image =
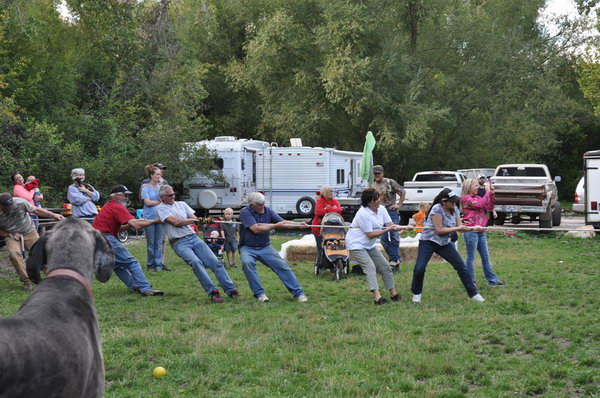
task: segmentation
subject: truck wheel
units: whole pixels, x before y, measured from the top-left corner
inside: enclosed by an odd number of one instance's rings
[[[506,218],[506,214],[504,213],[498,213],[498,215],[495,220],[495,224],[498,225],[504,225]]]
[[[296,209],[298,214],[302,217],[306,217],[306,218],[314,216],[315,204],[315,200],[310,197],[306,196],[299,199],[296,205]]]
[[[408,225],[411,217],[412,216],[408,213],[403,212],[401,213],[400,214],[400,224],[403,225]]]
[[[515,224],[519,224],[521,222],[521,218],[520,215],[516,214],[511,217],[511,223]]]
[[[542,228],[552,228],[552,223],[553,219],[552,210],[549,206],[545,214],[540,214],[539,221],[539,227]]]
[[[560,226],[561,222],[562,211],[560,203],[557,202],[553,209],[552,214],[552,220],[553,226]]]

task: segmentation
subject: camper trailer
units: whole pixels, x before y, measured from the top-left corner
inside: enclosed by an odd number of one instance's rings
[[[600,150],[586,152],[583,157],[584,163],[584,176],[585,206],[585,225],[591,225],[596,229],[600,228],[600,210],[599,206],[600,200]]]
[[[202,141],[195,144],[204,146],[215,155],[215,166],[211,176],[197,175],[183,184],[188,190],[188,196],[181,198],[194,209],[205,213],[212,209],[220,210],[230,207],[236,210],[244,206],[249,193],[259,191],[266,196],[266,204],[282,216],[293,217],[310,217],[314,212],[316,195],[324,185],[333,187],[335,197],[351,197],[362,191],[368,184],[359,177],[360,164],[362,153],[326,148],[302,146],[300,139],[292,139],[292,145],[288,147],[280,147],[275,144],[256,140],[240,139],[230,136],[224,136]]]

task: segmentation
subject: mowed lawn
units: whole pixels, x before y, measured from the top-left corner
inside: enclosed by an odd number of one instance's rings
[[[115,276],[106,284],[94,283],[95,301],[100,320],[107,383],[107,397],[293,397],[332,396],[349,397],[382,396],[432,397],[545,395],[550,396],[597,396],[600,392],[600,240],[578,240],[558,235],[517,235],[516,239],[497,234],[489,237],[494,270],[508,286],[491,288],[486,286],[478,259],[477,273],[485,303],[470,302],[454,270],[446,263],[429,264],[421,305],[410,303],[410,285],[413,263],[405,264],[395,278],[403,301],[375,307],[363,276],[355,276],[336,282],[328,274],[314,276],[311,262],[292,265],[310,300],[306,303],[295,302],[272,272],[260,264],[259,271],[271,302],[262,305],[254,301],[240,267],[229,271],[245,298],[239,301],[226,298],[224,304],[211,304],[190,269],[168,249],[167,262],[173,272],[147,273],[155,288],[166,291],[165,297],[143,297],[129,292]],[[27,295],[16,278],[0,279],[2,317],[14,313]],[[133,254],[145,264],[145,241],[129,246]],[[152,379],[151,372],[156,365],[166,367],[168,374],[160,379]],[[276,247],[291,237],[276,236]]]

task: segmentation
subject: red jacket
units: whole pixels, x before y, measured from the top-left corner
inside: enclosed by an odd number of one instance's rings
[[[320,225],[322,220],[323,216],[328,213],[333,212],[340,214],[342,213],[342,209],[340,203],[334,198],[327,200],[323,197],[319,197],[316,202],[315,215],[311,222],[312,225]],[[320,227],[311,227],[311,232],[315,235],[320,236]]]

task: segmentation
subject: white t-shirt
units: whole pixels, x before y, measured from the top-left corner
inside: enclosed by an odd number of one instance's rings
[[[183,218],[183,219],[192,217],[196,212],[184,202],[180,201],[176,201],[172,205],[163,203],[156,206],[156,210],[158,217],[163,222],[164,230],[167,236],[168,240],[171,240],[183,237],[191,234],[195,234],[190,225],[186,225],[181,227],[176,227],[165,221],[169,216],[174,216],[178,218]]]
[[[351,227],[346,236],[346,245],[349,250],[356,250],[365,249],[369,250],[375,247],[376,243],[376,238],[370,239],[366,234],[366,232],[372,232],[384,228],[385,224],[392,222],[392,221],[386,209],[381,204],[375,213],[368,207],[361,207],[357,212],[351,224]]]

